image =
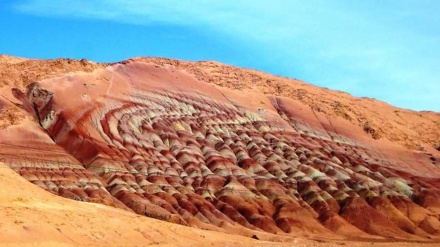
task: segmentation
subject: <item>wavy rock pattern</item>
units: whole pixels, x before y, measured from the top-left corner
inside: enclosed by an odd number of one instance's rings
[[[0,157],[24,177],[35,184],[58,195],[74,199],[101,203],[131,210],[139,214],[186,225],[200,226],[209,225],[228,229],[245,228],[279,234],[322,234],[350,236],[354,235],[365,238],[436,239],[440,234],[440,184],[438,167],[430,164],[426,166],[435,171],[431,177],[421,177],[411,170],[402,169],[402,164],[393,161],[373,147],[346,136],[318,116],[322,129],[298,115],[295,105],[287,99],[275,96],[267,98],[271,104],[267,109],[249,110],[245,106],[232,102],[230,98],[184,74],[167,67],[157,67],[138,62],[113,66],[100,73],[59,79],[29,85],[24,93],[14,93],[28,111],[32,113],[55,143],[64,148],[66,152],[48,140],[47,147],[26,147],[24,153],[11,157],[12,149],[7,153],[2,146]],[[265,116],[274,109],[275,120]],[[187,86],[192,85],[198,89],[193,91]]]

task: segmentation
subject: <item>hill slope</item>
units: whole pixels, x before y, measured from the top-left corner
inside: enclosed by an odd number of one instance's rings
[[[403,145],[411,149],[432,151],[431,147],[440,148],[440,135],[438,130],[440,126],[440,113],[434,112],[419,112],[398,108],[377,100],[369,98],[356,98],[344,92],[317,87],[298,80],[268,74],[263,72],[235,67],[211,61],[190,62],[160,58],[137,58],[133,60],[139,60],[161,65],[169,64],[184,70],[193,75],[200,80],[220,86],[239,90],[244,92],[253,91],[271,95],[282,96],[297,100],[311,107],[314,111],[323,113],[329,116],[336,116],[347,120],[353,124],[361,127],[376,140],[384,138]]]
[[[291,238],[299,235],[330,240],[382,241],[389,239],[424,242],[438,241],[440,232],[440,170],[438,166],[439,152],[434,148],[439,141],[439,113],[402,110],[374,100],[358,99],[344,93],[319,88],[297,81],[211,62],[194,63],[156,58],[138,58],[110,65],[70,60],[38,61],[1,56],[0,63],[2,73],[0,93],[0,160],[31,182],[54,194],[77,200],[99,203],[178,224],[263,238]]]
[[[4,164],[0,163],[0,175],[2,187],[0,194],[0,204],[2,219],[0,240],[1,246],[140,246],[152,245],[171,246],[192,246],[223,245],[236,246],[240,245],[255,246],[280,246],[282,238],[271,238],[270,240],[279,242],[256,241],[248,237],[236,236],[219,232],[207,231],[177,225],[140,216],[121,210],[97,204],[78,202],[55,196],[31,184],[10,169]],[[302,240],[295,240],[304,244],[313,243]],[[285,239],[286,245],[294,239]]]

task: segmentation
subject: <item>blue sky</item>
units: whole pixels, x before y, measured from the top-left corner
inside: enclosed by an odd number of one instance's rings
[[[31,58],[56,58],[60,57],[81,58],[102,62],[113,62],[136,56],[157,56],[189,60],[214,60],[241,67],[252,68],[275,74],[303,80],[316,85],[349,92],[354,95],[375,98],[403,108],[440,111],[440,13],[440,1],[415,0],[309,0],[278,0],[264,1],[224,0],[220,1],[194,0],[189,1],[177,0],[130,0],[21,0],[15,1],[1,1],[0,6],[0,53]]]

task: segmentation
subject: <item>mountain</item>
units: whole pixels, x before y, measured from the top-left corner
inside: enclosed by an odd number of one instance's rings
[[[0,160],[7,171],[12,169],[30,183],[20,180],[21,190],[12,192],[25,195],[27,187],[42,197],[34,197],[31,203],[40,205],[65,204],[70,217],[87,222],[102,216],[97,232],[80,239],[78,230],[64,235],[63,228],[53,235],[55,220],[48,223],[45,242],[74,240],[66,244],[117,244],[119,231],[113,229],[119,224],[135,235],[134,221],[154,222],[162,227],[153,231],[166,236],[161,244],[172,244],[170,229],[178,229],[176,244],[184,245],[179,236],[195,233],[189,227],[217,231],[219,235],[201,231],[194,239],[194,244],[232,244],[241,242],[245,245],[270,244],[250,237],[271,242],[275,245],[303,241],[308,244],[352,242],[358,244],[375,241],[388,244],[435,243],[440,241],[440,114],[435,112],[418,112],[397,108],[374,99],[356,98],[346,93],[317,87],[298,80],[274,76],[262,72],[234,67],[210,61],[188,62],[161,58],[135,58],[116,63],[100,64],[82,59],[33,60],[2,55],[0,59]],[[51,196],[41,189],[82,203]],[[214,239],[204,243],[201,238],[208,235]],[[241,236],[221,237],[223,233],[232,233]],[[25,214],[35,209],[29,206],[29,210],[19,209]],[[33,232],[38,237],[46,228]],[[133,238],[131,244],[138,244],[139,239]],[[27,223],[25,218],[22,222],[24,231]],[[105,243],[108,234],[113,241]],[[75,228],[69,221],[68,229]]]

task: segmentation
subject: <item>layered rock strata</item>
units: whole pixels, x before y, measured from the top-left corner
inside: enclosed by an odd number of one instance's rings
[[[372,141],[362,129],[344,120],[329,117],[291,99],[279,96],[252,95],[248,99],[239,93],[206,84],[172,66],[160,66],[138,61],[129,61],[87,74],[73,75],[29,84],[23,92],[17,89],[12,92],[23,108],[31,117],[26,126],[33,128],[28,134],[18,127],[2,133],[0,159],[31,182],[53,193],[69,198],[115,206],[143,215],[186,225],[202,227],[212,226],[227,229],[248,229],[284,235],[312,235],[356,237],[370,239],[392,238],[421,241],[440,238],[440,170],[437,163],[425,155],[383,142]]]

